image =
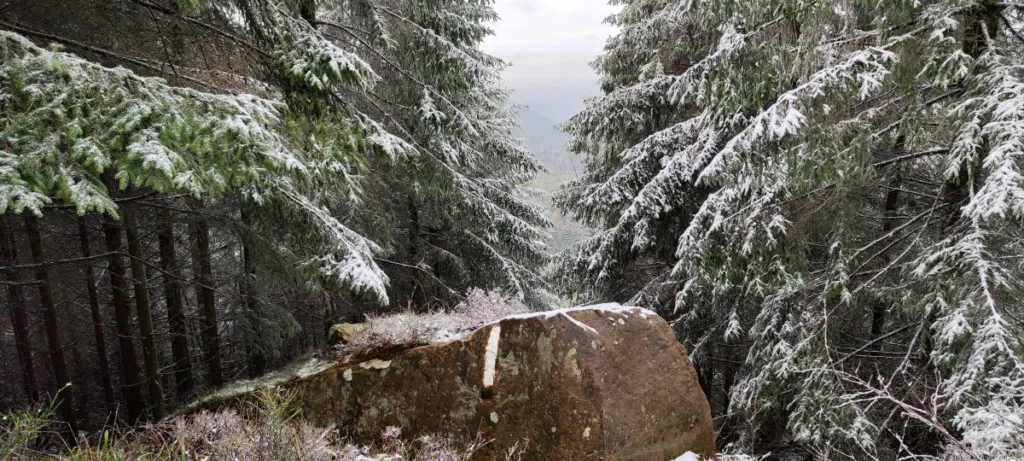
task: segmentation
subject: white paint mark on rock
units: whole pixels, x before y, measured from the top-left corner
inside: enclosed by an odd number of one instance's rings
[[[687,452],[674,459],[673,461],[699,461],[700,459],[698,455],[688,450]]]
[[[489,388],[493,386],[495,380],[496,364],[498,356],[500,336],[501,329],[499,325],[495,325],[490,330],[487,344],[485,352],[485,365],[483,377],[483,384],[484,388]]]
[[[560,315],[562,315],[571,321],[575,325],[594,334],[598,334],[597,330],[576,319],[571,316],[566,312],[564,312]]]

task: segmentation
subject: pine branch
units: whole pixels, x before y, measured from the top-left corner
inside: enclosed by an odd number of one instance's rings
[[[58,43],[74,47],[106,57],[138,66],[160,74],[164,73],[163,69],[154,64],[159,62],[148,59],[129,56],[120,54],[106,49],[47,33],[23,27],[0,20],[0,26],[13,31],[36,37]],[[184,80],[195,84],[201,87],[225,93],[236,94],[236,93],[226,89],[218,87],[210,83],[186,76],[179,76]]]
[[[249,49],[265,57],[269,57],[269,53],[253,44],[224,30],[194,18],[184,15],[179,12],[163,6],[155,4],[145,0],[131,0],[135,3],[149,9],[184,20],[189,23],[210,31],[239,45]]]

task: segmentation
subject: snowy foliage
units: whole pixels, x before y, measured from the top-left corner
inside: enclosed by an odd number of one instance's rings
[[[26,209],[38,215],[55,199],[75,207],[79,214],[94,211],[117,216],[119,211],[111,196],[119,191],[148,189],[158,193],[182,192],[195,196],[226,196],[244,185],[254,203],[281,202],[309,222],[324,251],[310,260],[324,275],[367,295],[386,300],[386,278],[371,258],[380,249],[330,216],[315,194],[302,192],[329,186],[351,169],[345,156],[358,155],[345,147],[353,143],[345,138],[330,139],[329,154],[304,149],[287,136],[284,104],[250,95],[222,95],[169,86],[160,79],[139,77],[124,68],[106,68],[66,53],[40,48],[17,34],[2,31],[4,61],[0,73],[10,93],[5,109],[12,122],[3,128],[2,137],[12,149],[3,151],[4,183],[0,188],[0,210],[20,213]]]
[[[403,312],[379,316],[372,316],[367,319],[365,332],[360,334],[350,343],[344,346],[344,349],[357,351],[383,345],[391,346],[400,345],[410,346],[450,341],[459,339],[483,326],[509,316],[529,312],[528,308],[518,300],[506,298],[498,293],[474,289],[468,293],[466,300],[456,306],[449,312],[437,312],[422,314]]]
[[[484,38],[491,33],[487,23],[497,18],[489,2],[470,0],[433,0],[425,2],[385,2],[377,0],[359,0],[355,21],[368,27],[350,27],[352,11],[337,5],[324,5],[325,31],[338,32],[337,43],[346,43],[351,37],[360,45],[354,48],[369,62],[379,63],[382,80],[373,94],[369,94],[369,104],[384,113],[385,126],[415,151],[390,170],[391,176],[371,186],[416,210],[409,222],[396,222],[395,226],[431,229],[431,238],[392,236],[390,240],[410,249],[417,260],[410,262],[426,285],[438,282],[432,291],[443,305],[471,287],[494,288],[539,307],[550,300],[540,273],[548,261],[544,230],[549,224],[541,209],[526,200],[525,185],[540,168],[519,138],[514,137],[516,110],[509,102],[508,91],[501,87],[500,72],[506,64],[478,49]],[[374,222],[393,217],[367,217]]]
[[[673,314],[700,372],[715,373],[714,362],[737,351],[745,363],[727,389],[730,419],[749,421],[741,440],[750,443],[782,421],[787,439],[822,458],[887,459],[946,451],[986,459],[1022,459],[1024,408],[1024,319],[1020,314],[1024,204],[1024,125],[1019,124],[1024,104],[1024,43],[1018,30],[1023,11],[1017,6],[985,1],[861,2],[628,0],[610,20],[620,28],[596,63],[606,93],[567,123],[574,150],[587,155],[586,175],[563,188],[558,205],[604,230],[558,259],[557,274],[563,289],[586,297],[615,296]],[[936,434],[931,442],[921,442],[921,432]]]
[[[546,299],[540,269],[548,262],[543,230],[547,223],[540,209],[526,201],[523,186],[540,167],[513,135],[515,114],[498,75],[504,64],[478,49],[496,15],[486,2],[454,0],[419,2],[340,1],[223,1],[182,4],[192,24],[211,17],[220,21],[216,34],[255,53],[251,71],[219,72],[238,84],[228,90],[197,78],[171,80],[191,84],[191,89],[138,74],[142,70],[160,73],[155,67],[105,67],[71,53],[41,47],[10,31],[0,36],[0,105],[5,121],[0,140],[10,147],[0,153],[0,213],[28,210],[38,215],[52,205],[72,205],[79,214],[98,212],[119,216],[118,197],[133,191],[187,195],[212,201],[228,201],[257,218],[248,231],[276,241],[263,248],[310,278],[307,288],[344,286],[354,294],[388,304],[393,280],[379,265],[380,259],[402,259],[395,246],[418,246],[418,260],[408,263],[451,301],[472,285],[496,288],[538,305]],[[405,209],[366,205],[379,190],[407,195],[420,214],[418,228],[437,237],[401,244],[400,231]],[[259,94],[228,94],[239,89]]]

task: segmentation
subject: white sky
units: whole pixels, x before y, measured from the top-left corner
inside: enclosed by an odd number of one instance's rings
[[[486,40],[483,47],[485,51],[511,62],[513,66],[505,72],[506,85],[515,90],[513,99],[559,122],[578,112],[583,106],[583,98],[598,95],[597,77],[587,64],[601,52],[606,39],[614,30],[603,22],[604,18],[614,10],[605,0],[495,0],[493,6],[502,19],[491,26],[496,34]]]

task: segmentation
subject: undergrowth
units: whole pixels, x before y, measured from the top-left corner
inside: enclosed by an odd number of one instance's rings
[[[293,407],[294,393],[277,389],[266,389],[257,391],[255,400],[243,408],[199,413],[174,417],[158,424],[131,429],[108,429],[70,444],[55,433],[53,417],[55,405],[51,404],[28,412],[3,414],[0,420],[0,460],[129,461],[217,461],[222,460],[289,461],[468,461],[471,456],[487,444],[478,437],[465,444],[450,436],[422,437],[411,441],[401,438],[401,428],[389,427],[382,434],[383,445],[379,447],[358,446],[341,439],[333,426],[317,427],[299,417]],[[510,461],[518,459],[518,450],[514,449],[500,458]]]

